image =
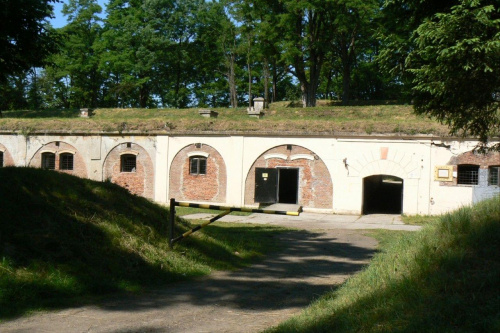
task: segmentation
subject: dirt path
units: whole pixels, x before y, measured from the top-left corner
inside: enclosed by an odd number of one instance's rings
[[[286,250],[272,256],[260,263],[241,271],[217,273],[194,282],[176,284],[164,289],[133,297],[111,299],[101,304],[36,315],[0,324],[0,331],[4,333],[11,332],[109,332],[113,333],[144,332],[257,332],[277,324],[298,312],[319,296],[337,286],[368,263],[375,251],[376,241],[354,230],[338,230],[332,230],[291,232],[280,236],[281,240],[288,244]]]

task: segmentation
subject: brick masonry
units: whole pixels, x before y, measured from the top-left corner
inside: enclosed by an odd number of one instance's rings
[[[447,165],[453,165],[453,172],[458,172],[458,165],[479,165],[479,182],[478,186],[487,186],[488,168],[491,166],[500,166],[500,152],[494,152],[487,154],[480,154],[473,151],[469,151],[453,157],[450,160]],[[440,182],[440,186],[454,186],[458,185],[456,176],[454,177],[452,182]],[[470,185],[464,185],[467,186],[472,186]]]
[[[286,144],[268,150],[257,159],[252,166],[247,176],[245,186],[245,205],[252,205],[256,204],[254,199],[255,195],[255,168],[276,168],[283,167],[299,169],[299,177],[298,204],[308,208],[328,209],[332,208],[333,192],[333,186],[330,174],[324,162],[315,155],[312,151],[300,146],[292,145],[289,151]],[[286,156],[286,159],[276,157],[266,158],[266,156]],[[294,155],[297,156],[303,155],[303,158],[291,159]],[[311,156],[313,159],[304,158]]]
[[[136,143],[122,143],[113,148],[106,157],[103,168],[103,176],[104,180],[108,180],[127,189],[132,193],[138,195],[151,199],[154,199],[154,167],[151,158],[145,149]],[[121,154],[130,153],[136,155],[136,169],[132,172],[121,172]]]
[[[42,163],[42,153],[48,151],[55,153],[55,170],[61,172],[76,176],[83,178],[88,178],[87,167],[85,161],[81,153],[73,146],[63,141],[54,141],[48,143],[44,145],[37,151],[29,162],[29,166],[34,167],[40,168]],[[60,170],[60,166],[59,164],[60,158],[60,154],[65,152],[69,152],[74,153],[73,158],[73,170]]]
[[[170,169],[169,186],[169,197],[174,198],[179,201],[194,201],[223,203],[226,201],[227,181],[227,174],[225,162],[218,151],[209,145],[202,144],[200,148],[196,148],[195,144],[191,144],[180,150],[174,158]],[[190,174],[190,155],[195,154],[198,152],[208,154],[207,163],[206,174],[196,175]]]
[[[12,156],[8,150],[4,145],[0,144],[0,152],[3,153],[3,166],[14,166],[15,164],[13,159]]]

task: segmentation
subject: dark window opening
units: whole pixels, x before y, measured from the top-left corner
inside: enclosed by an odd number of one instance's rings
[[[363,203],[362,214],[402,214],[403,198],[403,179],[397,177],[386,175],[374,175],[363,179]]]
[[[458,165],[457,168],[457,184],[468,185],[478,185],[478,181],[479,167],[478,165]]]
[[[279,168],[278,193],[278,203],[297,204],[298,202],[298,197],[299,175],[299,169],[290,168]]]
[[[136,172],[136,156],[132,154],[126,154],[121,156],[121,172]]]
[[[204,175],[206,174],[207,162],[207,158],[203,157],[191,157],[190,160],[190,174],[195,175]]]
[[[0,167],[3,167],[4,163],[4,153],[2,152],[0,152]]]
[[[74,159],[74,155],[70,153],[64,153],[60,155],[59,165],[59,169],[62,170],[73,170],[74,165],[73,164]]]
[[[55,155],[54,153],[50,153],[46,152],[48,153],[42,153],[42,168],[44,169],[55,170]]]
[[[500,186],[500,166],[491,166],[490,168],[489,166],[488,181],[488,185],[493,186]]]

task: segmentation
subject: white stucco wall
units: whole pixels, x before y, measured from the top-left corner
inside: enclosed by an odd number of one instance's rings
[[[313,152],[324,162],[331,176],[333,185],[332,213],[361,214],[363,202],[363,178],[379,174],[395,176],[403,179],[403,213],[411,215],[418,214],[439,214],[473,202],[500,193],[498,186],[442,186],[439,181],[434,180],[434,167],[448,164],[452,157],[474,149],[475,141],[441,141],[435,138],[418,138],[404,139],[387,136],[356,137],[352,136],[338,137],[289,136],[215,135],[150,135],[31,135],[1,134],[0,141],[13,157],[16,166],[27,166],[38,150],[50,142],[59,141],[65,142],[75,147],[86,161],[89,178],[99,181],[103,181],[103,167],[106,157],[113,148],[122,143],[130,142],[138,144],[147,151],[154,165],[154,198],[158,203],[169,203],[169,171],[176,154],[186,146],[198,143],[209,145],[218,151],[224,160],[227,172],[226,202],[213,203],[234,206],[244,206],[245,182],[250,169],[259,156],[270,149],[283,145],[294,145],[301,146]],[[447,146],[438,146],[432,143],[445,143]],[[344,163],[344,158],[347,162],[347,168]]]

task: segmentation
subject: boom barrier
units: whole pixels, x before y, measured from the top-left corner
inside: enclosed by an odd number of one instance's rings
[[[191,203],[187,202],[177,202],[173,197],[170,201],[169,233],[169,244],[171,248],[175,243],[187,237],[193,233],[203,228],[234,211],[280,215],[299,216],[299,211],[282,211],[262,209],[257,209],[241,207],[232,207],[215,205]],[[212,218],[208,221],[190,230],[175,238],[174,236],[175,210],[175,206],[197,208],[201,208],[215,210],[220,210],[224,212]]]

